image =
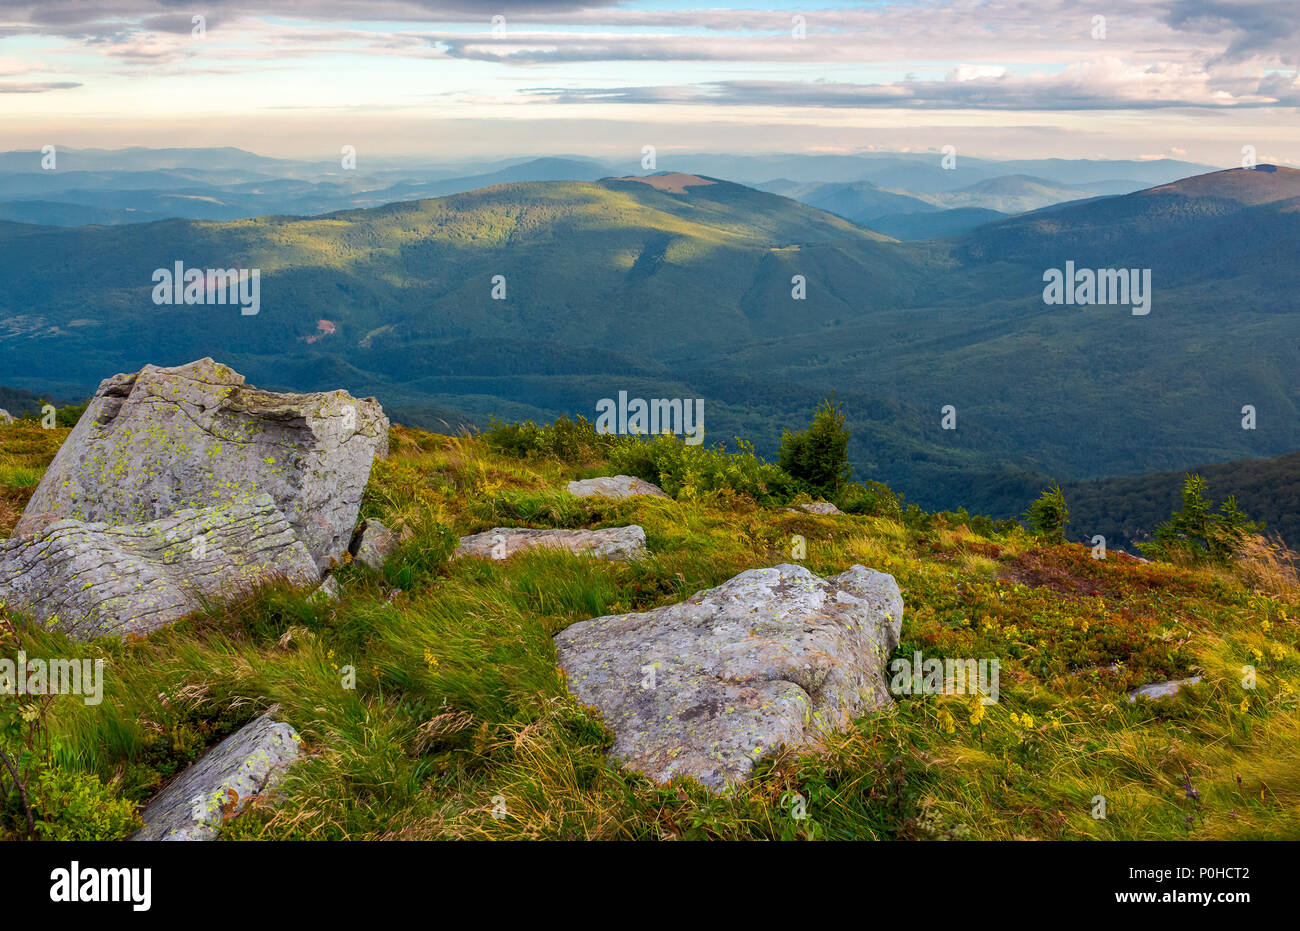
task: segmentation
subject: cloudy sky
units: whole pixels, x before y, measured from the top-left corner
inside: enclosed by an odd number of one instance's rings
[[[1173,157],[1226,166],[1238,165],[1243,145],[1255,145],[1261,161],[1300,164],[1300,0],[918,0],[746,2],[511,0],[372,0],[0,0],[0,148],[233,145],[270,155],[333,158],[345,143],[365,153],[449,158],[560,153],[636,158],[644,144],[654,144],[662,157],[675,151],[759,152],[939,151],[945,144],[983,157]]]

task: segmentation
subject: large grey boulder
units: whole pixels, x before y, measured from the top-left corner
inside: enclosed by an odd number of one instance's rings
[[[268,495],[262,493],[245,505],[228,503],[200,509],[184,509],[168,517],[146,523],[115,526],[71,520],[55,521],[31,536],[0,541],[0,600],[82,640],[107,635],[144,634],[173,622],[197,609],[202,597],[237,597],[257,583],[279,575],[300,584],[314,584],[320,579],[316,564]]]
[[[563,549],[579,554],[614,560],[637,558],[646,552],[646,540],[643,528],[637,524],[622,527],[591,530],[534,529],[498,527],[478,534],[462,537],[454,555],[503,560],[519,552],[537,547]]]
[[[14,418],[7,410],[0,408],[0,425],[10,425],[14,423]]]
[[[883,666],[899,640],[904,605],[894,577],[858,565],[828,580],[815,576],[804,567],[788,564],[743,572],[717,588],[704,591],[681,603],[642,613],[600,617],[574,624],[554,637],[560,667],[566,672],[569,690],[581,703],[597,708],[615,737],[610,756],[660,782],[687,775],[714,789],[747,778],[756,761],[780,745],[799,747],[867,712],[892,705]]]
[[[279,394],[252,388],[232,369],[207,358],[171,369],[148,365],[135,374],[116,375],[102,382],[93,400],[55,457],[13,533],[28,536],[61,519],[118,524],[143,523],[186,509],[223,503],[246,504],[262,493],[269,494],[321,569],[346,553],[374,458],[386,456],[388,421],[375,399],[358,400],[343,391],[311,394]]]
[[[290,725],[275,721],[271,714],[265,714],[229,736],[183,772],[155,797],[142,814],[144,826],[132,836],[131,840],[211,840],[216,838],[225,819],[242,812],[252,798],[268,794],[279,784],[286,769],[301,753],[301,738]]]
[[[663,490],[653,484],[632,476],[618,475],[609,477],[602,477],[570,482],[567,487],[569,493],[577,497],[604,497],[618,499],[639,495],[647,495],[659,497],[669,497]]]

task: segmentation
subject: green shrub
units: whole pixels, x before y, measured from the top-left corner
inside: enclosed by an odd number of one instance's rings
[[[132,803],[119,797],[115,786],[103,784],[96,774],[48,767],[40,772],[33,786],[29,786],[37,836],[44,840],[106,841],[122,839],[141,826]]]
[[[601,458],[615,442],[615,437],[597,432],[593,424],[581,416],[573,420],[561,416],[547,426],[539,426],[531,421],[507,424],[493,420],[484,436],[489,443],[519,458],[546,457],[569,463],[579,463]]]
[[[609,452],[609,465],[616,473],[632,475],[657,484],[672,496],[692,499],[701,495],[728,489],[764,504],[783,504],[807,488],[777,466],[766,462],[755,454],[751,444],[738,440],[739,451],[729,452],[721,445],[712,448],[688,445],[679,437],[672,435],[659,435],[651,438],[621,437]]]
[[[1065,542],[1065,526],[1069,522],[1068,507],[1059,484],[1053,483],[1051,487],[1044,490],[1026,513],[1026,520],[1034,533],[1053,542]]]
[[[845,426],[845,416],[831,396],[818,407],[808,428],[801,432],[786,431],[783,435],[778,454],[778,464],[786,473],[806,483],[810,490],[830,499],[837,498],[852,472],[847,452],[850,435]]]
[[[903,496],[895,493],[883,483],[876,481],[868,481],[865,485],[857,483],[848,483],[842,491],[840,507],[846,513],[889,518],[895,520],[900,520],[903,513]]]

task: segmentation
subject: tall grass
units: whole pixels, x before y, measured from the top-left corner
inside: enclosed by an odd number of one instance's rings
[[[76,644],[53,632],[26,626],[0,645],[0,656],[97,656],[109,664],[105,700],[97,707],[63,695],[49,706],[54,768],[95,778],[101,802],[141,804],[212,744],[271,705],[303,734],[308,756],[292,768],[275,805],[258,805],[223,828],[231,838],[383,838],[1159,839],[1300,837],[1300,720],[1295,711],[1300,685],[1300,589],[1279,552],[1268,550],[1232,569],[1180,567],[1117,556],[1095,561],[1085,546],[1045,544],[1012,527],[974,529],[959,515],[820,516],[782,510],[778,497],[746,495],[739,481],[669,480],[677,498],[574,499],[562,490],[569,479],[589,470],[624,471],[631,459],[570,461],[533,450],[514,456],[480,437],[436,437],[396,427],[390,460],[376,465],[362,515],[383,520],[405,539],[380,573],[352,563],[336,568],[342,597],[335,603],[268,584],[238,603],[213,603],[186,621],[143,639]],[[749,568],[794,561],[799,537],[809,569],[831,575],[859,562],[896,575],[906,602],[900,655],[999,658],[1001,701],[978,712],[964,696],[908,696],[815,747],[784,751],[759,765],[751,782],[718,796],[687,780],[660,787],[606,759],[611,738],[597,714],[569,697],[550,638],[579,619],[673,604]],[[450,558],[456,537],[497,525],[588,527],[630,523],[646,528],[649,557],[617,564],[559,551],[533,551],[502,562]],[[1124,693],[1146,682],[1194,674],[1204,681],[1166,701],[1128,703]],[[21,819],[11,793],[0,811],[0,833],[18,833]],[[736,474],[761,477],[763,470],[741,455]],[[1256,689],[1240,685],[1247,665],[1256,671]],[[1097,795],[1106,799],[1106,818],[1093,818]],[[798,797],[809,817],[794,818]]]

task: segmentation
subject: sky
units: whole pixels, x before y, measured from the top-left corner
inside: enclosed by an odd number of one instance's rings
[[[988,158],[1174,158],[1234,168],[1249,144],[1260,161],[1300,165],[1300,0],[907,0],[714,3],[541,0],[375,0],[363,3],[328,0],[0,0],[0,148],[229,145],[276,157],[335,158],[345,144],[366,154],[452,160],[554,154],[637,159],[644,145],[654,145],[662,158],[674,152],[768,152],[957,151]]]

